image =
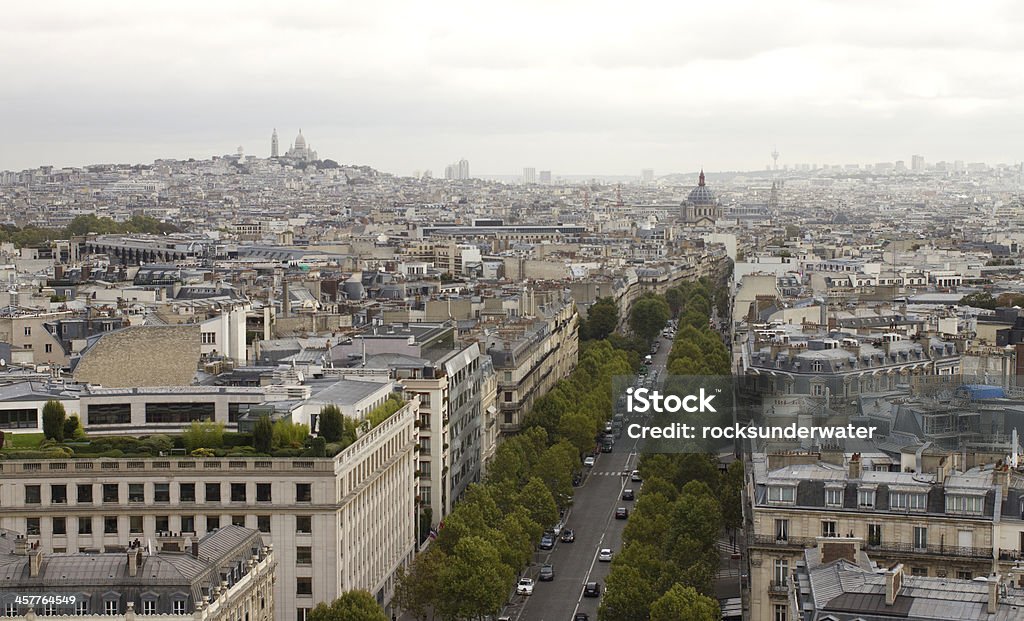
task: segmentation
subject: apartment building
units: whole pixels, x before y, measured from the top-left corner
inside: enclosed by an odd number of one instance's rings
[[[274,585],[277,564],[271,546],[265,545],[259,531],[228,525],[195,540],[168,536],[146,546],[139,538],[120,551],[111,550],[103,553],[50,553],[21,534],[0,529],[0,571],[6,578],[0,585],[0,608],[6,618],[34,619],[38,616],[73,616],[80,621],[127,620],[139,615],[163,621],[233,621],[244,618],[254,621],[272,621],[274,613]]]
[[[415,545],[417,422],[419,415],[419,400],[413,399],[336,456],[327,458],[132,458],[73,460],[9,460],[0,463],[0,527],[27,534],[27,542],[47,555],[121,549],[133,541],[157,541],[167,533],[200,538],[220,528],[235,525],[257,530],[273,544],[278,564],[274,595],[276,621],[302,620],[317,602],[330,601],[349,589],[366,589],[385,607],[392,597],[397,569],[411,559]]]
[[[788,621],[803,618],[790,601],[793,573],[804,560],[804,551],[828,544],[848,555],[860,550],[878,567],[891,567],[902,562],[909,576],[941,578],[967,581],[999,571],[1007,574],[1022,557],[1024,534],[1024,483],[1005,466],[972,467],[960,472],[956,453],[924,455],[910,451],[905,459],[896,462],[884,455],[844,454],[840,452],[754,454],[748,483],[750,590],[752,618]]]

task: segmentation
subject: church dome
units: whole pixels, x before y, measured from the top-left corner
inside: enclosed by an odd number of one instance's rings
[[[300,128],[299,133],[294,142],[294,146],[296,150],[304,150],[306,147],[306,143],[305,139],[302,134]]]
[[[714,194],[705,184],[705,176],[702,170],[699,176],[699,184],[690,191],[688,198],[688,203],[695,205],[710,205],[715,204],[716,200]]]

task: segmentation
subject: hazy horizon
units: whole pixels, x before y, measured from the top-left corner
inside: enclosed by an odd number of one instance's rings
[[[1012,2],[938,3],[892,2],[877,6],[824,0],[777,4],[753,2],[651,3],[628,8],[609,2],[528,2],[505,6],[468,2],[428,4],[391,0],[369,6],[254,3],[54,3],[8,6],[0,30],[0,64],[7,78],[0,104],[6,123],[0,170],[113,163],[147,164],[156,159],[206,159],[244,148],[246,155],[269,156],[271,131],[277,127],[282,153],[300,129],[319,156],[404,176],[428,169],[442,177],[445,165],[465,156],[475,177],[517,175],[526,167],[566,175],[639,175],[642,168],[653,168],[656,176],[693,170],[764,171],[776,146],[780,164],[863,164],[911,159],[917,153],[931,163],[939,160],[1014,164],[1024,129],[1017,110],[1024,96],[1019,40],[1024,33],[1024,6]]]

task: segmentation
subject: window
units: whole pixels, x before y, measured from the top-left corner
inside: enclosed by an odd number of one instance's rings
[[[152,599],[144,599],[142,602],[142,614],[147,615],[151,615],[156,614],[156,600]]]
[[[882,539],[882,524],[868,524],[868,545],[875,546],[881,545]]]
[[[788,621],[788,613],[787,606],[783,604],[775,604],[774,607],[774,612],[773,621]]]
[[[212,531],[218,529],[220,524],[220,516],[212,515],[208,515],[206,518],[206,527],[207,531]]]
[[[155,528],[156,532],[161,533],[170,531],[169,524],[169,517],[165,515],[166,516],[156,516],[155,521]]]
[[[946,512],[951,513],[980,514],[984,511],[984,496],[958,495],[947,495],[946,500]]]
[[[205,483],[205,500],[208,502],[221,502],[221,483]]]
[[[50,492],[51,504],[67,504],[67,485],[63,484],[50,484]]]
[[[135,534],[143,532],[143,516],[134,515],[129,517],[129,529],[130,533],[135,533]]]
[[[788,582],[788,560],[784,559],[775,559],[774,561],[773,580],[774,584],[780,586],[786,586]]]
[[[88,598],[84,597],[77,597],[76,602],[75,609],[76,615],[89,615],[89,602]]]
[[[271,533],[271,515],[257,515],[257,526],[258,530],[262,533]]]
[[[171,403],[147,403],[145,415],[146,423],[189,423],[194,421],[215,420],[215,407],[213,402],[173,402]]]
[[[513,413],[511,412],[505,412],[504,415],[504,423],[507,424],[513,424],[514,420],[513,419]]]
[[[915,577],[928,577],[928,571],[927,567],[911,567],[911,575]]]
[[[30,326],[25,326],[24,329],[24,336],[29,337],[32,335],[32,330]]]
[[[104,601],[104,614],[109,615],[117,615],[119,610],[119,601],[115,599],[108,599]]]
[[[914,549],[927,549],[927,527],[919,526],[914,526]]]
[[[922,511],[926,509],[927,503],[927,494],[918,492],[890,492],[890,509],[896,509]]]
[[[795,503],[795,494],[796,488],[792,486],[769,486],[769,502],[780,503]]]
[[[145,502],[144,483],[129,483],[129,495],[128,499],[129,503],[141,503]]]
[[[312,548],[308,546],[298,546],[296,549],[296,565],[312,565]]]
[[[823,364],[820,360],[816,360],[811,363],[811,370],[814,372],[821,372],[823,368]]]
[[[179,498],[180,502],[195,502],[196,498],[196,492],[195,483],[179,483]]]
[[[312,595],[312,577],[300,577],[296,579],[296,595]]]
[[[777,541],[788,541],[789,523],[789,519],[775,519],[775,536]]]
[[[43,616],[56,616],[57,612],[57,608],[55,603],[48,603],[45,604],[42,612]]]
[[[0,429],[17,429],[22,428],[33,429],[38,428],[39,424],[38,419],[38,411],[33,408],[31,409],[16,409],[0,411]]]
[[[231,518],[232,525],[243,527],[245,527],[245,515],[232,515]]]
[[[103,404],[89,405],[86,414],[89,425],[127,425],[131,423],[131,404],[123,403],[125,404]]]
[[[119,503],[119,493],[118,484],[103,484],[102,488],[103,492],[102,498],[104,503]]]
[[[104,534],[118,534],[118,520],[116,516],[104,516],[103,520],[104,524]]]
[[[172,600],[172,613],[176,615],[184,615],[186,606],[185,607],[186,602],[184,599],[179,598]]]
[[[202,344],[207,345],[216,344],[216,332],[202,332],[201,335],[202,340]]]
[[[30,517],[26,519],[26,535],[35,535],[37,536],[41,534],[40,529],[40,517]]]
[[[257,502],[271,502],[272,497],[271,492],[271,483],[257,483],[256,488]]]
[[[192,515],[183,515],[180,519],[180,532],[196,533],[195,522],[195,517]]]
[[[296,608],[296,621],[306,621],[311,608]]]
[[[827,520],[821,522],[822,528],[822,537],[837,537],[837,523],[834,521]]]
[[[311,533],[311,516],[305,515],[296,516],[296,533]]]
[[[77,489],[77,502],[81,504],[89,504],[93,503],[93,488],[92,484],[78,484]]]
[[[511,391],[508,391],[504,392],[504,401],[507,403],[511,403],[513,400],[513,394]]]
[[[5,616],[10,617],[14,617],[18,616],[18,609],[16,604],[12,602],[8,602],[5,607]]]
[[[66,517],[54,517],[51,522],[52,534],[57,535],[66,535]]]
[[[858,492],[858,506],[865,508],[873,508],[875,504],[875,489],[860,489]]]
[[[92,517],[78,517],[78,534],[82,535],[87,534],[92,534],[93,531],[92,526]]]
[[[296,483],[296,502],[311,502],[311,483]]]
[[[247,498],[246,489],[246,483],[230,483],[230,497],[232,502],[245,502]]]
[[[956,573],[956,578],[959,580],[966,580],[968,581],[973,579],[973,574],[971,571],[957,570]]]
[[[44,347],[45,354],[46,353],[52,353],[52,344],[50,343],[46,343]]]
[[[41,504],[41,485],[25,485],[25,504]]]
[[[154,483],[154,502],[161,503],[165,503],[170,502],[169,483]]]
[[[826,488],[826,499],[825,497],[826,506],[837,507],[841,507],[843,504],[844,489],[840,488]]]

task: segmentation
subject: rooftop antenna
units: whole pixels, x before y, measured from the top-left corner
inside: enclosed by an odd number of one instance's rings
[[[773,160],[773,167],[774,171],[778,171],[778,159],[780,155],[778,151],[776,146],[773,146],[773,149],[771,153],[771,156]]]

